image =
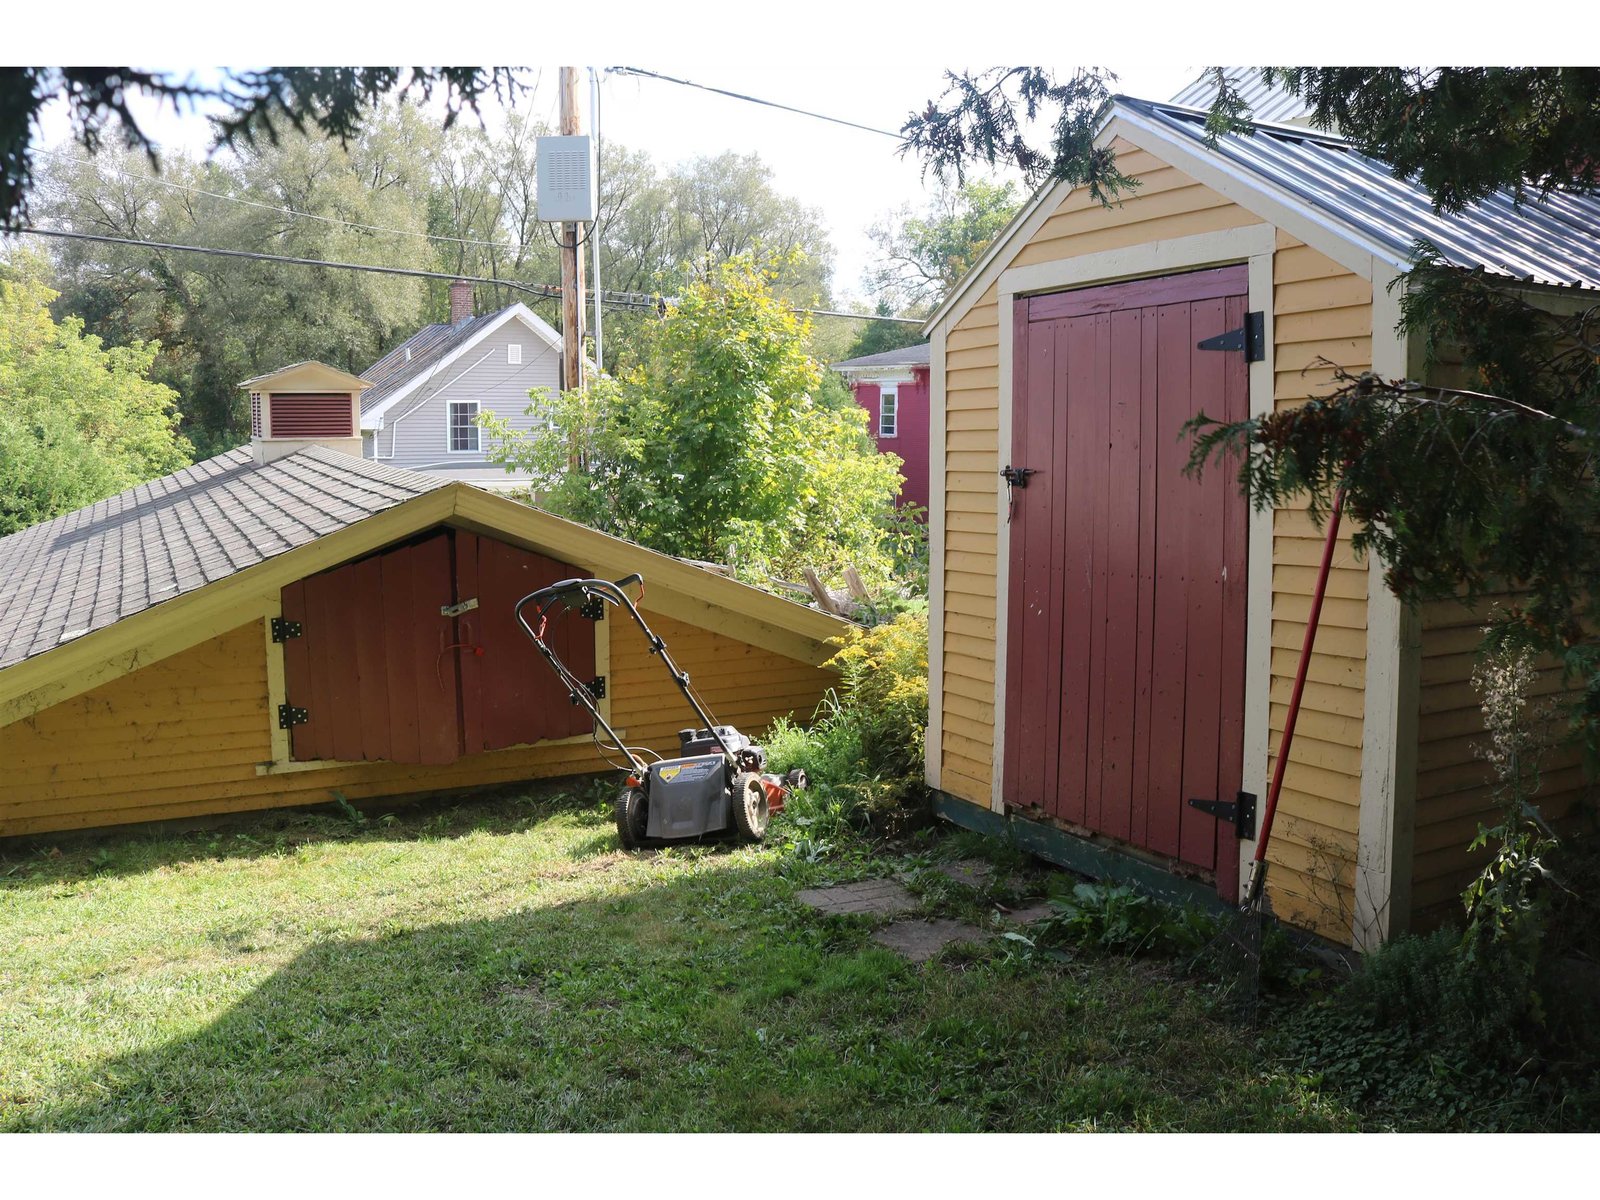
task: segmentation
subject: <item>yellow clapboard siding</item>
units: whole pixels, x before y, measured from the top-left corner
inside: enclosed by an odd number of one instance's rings
[[[995,638],[995,620],[991,617],[982,617],[958,612],[947,614],[945,628],[947,632],[957,632],[981,639],[993,645]]]
[[[423,792],[606,769],[588,744],[548,744],[473,755],[444,766],[353,762],[274,775],[256,773],[271,756],[264,636],[257,620],[0,729],[0,760],[7,766],[7,789],[0,803],[0,836],[328,801],[334,788],[352,799]],[[805,719],[836,679],[832,673],[654,612],[650,617],[716,716],[756,735],[774,717],[792,712]],[[660,664],[645,652],[641,635],[618,622],[613,627],[611,673],[615,717],[634,741],[671,751],[683,720],[676,692],[659,693]],[[228,696],[195,713],[184,697],[196,678]],[[61,752],[70,735],[76,753]]]
[[[1276,348],[1274,365],[1277,373],[1294,372],[1326,362],[1353,372],[1364,368],[1371,362],[1371,339],[1366,336],[1335,336],[1307,342],[1279,343]]]
[[[958,429],[948,432],[946,440],[946,453],[973,452],[981,452],[985,457],[984,466],[992,465],[997,459],[998,436],[994,429]],[[947,467],[952,465],[947,462]]]
[[[1349,777],[1359,776],[1361,769],[1361,750],[1359,744],[1359,731],[1356,745],[1349,745],[1317,737],[1312,731],[1312,724],[1306,719],[1313,715],[1302,711],[1291,753],[1291,767],[1303,763]],[[1338,731],[1339,718],[1326,718],[1324,714],[1315,714],[1333,722],[1322,728],[1330,732]],[[1273,734],[1272,747],[1274,753],[1280,739],[1276,736],[1282,732],[1281,724],[1271,726]]]
[[[962,472],[971,472],[977,478],[987,477],[996,460],[995,452],[986,450],[973,450],[947,449],[946,462],[947,478],[960,478]]]
[[[1294,247],[1280,247],[1274,258],[1274,282],[1281,285],[1295,282],[1331,280],[1337,277],[1371,287],[1366,281],[1352,274],[1344,267],[1319,252],[1301,244]]]
[[[961,675],[973,680],[986,682],[992,685],[995,678],[993,659],[947,651],[945,655],[945,667],[948,672]]]
[[[948,758],[942,761],[941,789],[951,795],[984,808],[989,806],[990,787],[987,766],[983,764],[967,764],[960,760]]]
[[[1361,692],[1364,680],[1364,660],[1346,659],[1315,652],[1307,666],[1306,679]],[[1297,650],[1287,650],[1275,647],[1272,651],[1272,668],[1274,675],[1292,681],[1298,668],[1299,654]]]
[[[1364,714],[1363,692],[1346,686],[1324,684],[1313,678],[1308,678],[1302,700],[1302,708],[1360,721]],[[1293,690],[1293,676],[1275,674],[1270,684],[1270,701],[1275,704],[1287,704]]]
[[[1273,568],[1273,590],[1310,597],[1315,594],[1318,575],[1317,567],[1280,564]],[[1365,570],[1332,570],[1328,581],[1326,595],[1343,599],[1365,601],[1367,590],[1367,579]]]
[[[997,368],[999,363],[999,350],[997,344],[976,345],[960,350],[947,350],[946,359],[946,371],[952,372],[977,368]]]
[[[947,529],[954,531],[977,533],[987,536],[992,544],[995,538],[996,518],[992,504],[987,512],[947,511]]]
[[[1371,299],[1370,283],[1358,276],[1347,274],[1337,279],[1278,284],[1274,289],[1275,317],[1279,319],[1304,314],[1330,318],[1329,327],[1335,327],[1345,320],[1338,314],[1370,309]],[[1370,326],[1370,316],[1361,318]]]
[[[969,724],[975,723],[992,730],[994,713],[993,704],[986,701],[973,700],[955,693],[947,692],[944,697],[943,710],[947,716],[953,716]]]
[[[972,678],[963,672],[947,669],[944,676],[944,686],[946,691],[980,702],[992,702],[995,694],[993,681]]]
[[[1351,658],[1366,658],[1366,630],[1341,628],[1320,620],[1313,648],[1316,652]],[[1299,651],[1304,643],[1307,626],[1297,622],[1274,620],[1272,624],[1271,645]]]
[[[1280,310],[1275,315],[1275,341],[1278,346],[1314,343],[1326,337],[1330,326],[1328,310],[1301,312],[1285,312]],[[1370,303],[1363,303],[1358,306],[1339,310],[1340,335],[1358,337],[1372,334]]]
[[[975,431],[987,432],[997,440],[998,414],[995,408],[947,408],[946,419],[947,436],[958,432]]]
[[[953,530],[947,533],[946,546],[949,551],[981,554],[992,560],[995,556],[996,538],[990,533],[967,532],[959,530]]]
[[[1364,600],[1335,597],[1324,597],[1318,628],[1338,628],[1352,630],[1366,630],[1366,605]],[[1286,592],[1276,592],[1273,598],[1273,619],[1303,626],[1309,618],[1312,597]]]

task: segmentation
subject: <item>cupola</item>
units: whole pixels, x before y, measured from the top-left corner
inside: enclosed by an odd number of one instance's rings
[[[257,462],[265,463],[312,445],[338,450],[360,457],[359,406],[361,394],[371,383],[317,361],[297,363],[242,382],[239,386],[248,393],[253,451]]]

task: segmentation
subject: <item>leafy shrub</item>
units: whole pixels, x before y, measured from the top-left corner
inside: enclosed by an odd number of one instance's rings
[[[1042,946],[1067,945],[1133,954],[1148,953],[1173,954],[1198,952],[1216,935],[1216,920],[1197,908],[1172,906],[1124,884],[1078,883],[1069,896],[1053,899],[1054,913],[1037,923],[1033,939]]]
[[[811,786],[789,806],[790,821],[809,839],[838,839],[852,834],[900,832],[910,823],[923,795],[923,754],[927,716],[927,615],[907,612],[873,629],[852,629],[828,665],[840,672],[841,688],[824,699],[809,730],[783,720],[774,723],[764,740],[770,769],[783,772],[797,766],[806,770]]]
[[[1368,957],[1364,968],[1334,993],[1290,1018],[1285,1030],[1289,1054],[1321,1085],[1360,1105],[1376,1107],[1399,1118],[1449,1124],[1470,1122],[1475,1129],[1526,1123],[1551,1099],[1542,1076],[1537,998],[1519,964],[1463,954],[1460,933],[1447,930],[1423,937],[1401,937]]]

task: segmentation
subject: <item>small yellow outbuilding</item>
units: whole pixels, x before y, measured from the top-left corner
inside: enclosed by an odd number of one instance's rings
[[[1238,900],[1255,825],[1188,802],[1264,798],[1303,637],[1324,536],[1303,509],[1252,512],[1227,469],[1185,478],[1181,425],[1197,412],[1236,420],[1332,390],[1336,370],[1416,378],[1450,368],[1424,364],[1419,341],[1397,332],[1403,276],[1419,238],[1431,240],[1455,265],[1508,276],[1540,305],[1591,303],[1600,281],[1600,202],[1563,196],[1518,208],[1499,198],[1456,216],[1434,214],[1426,194],[1334,137],[1295,126],[1261,124],[1208,145],[1201,111],[1119,97],[1098,136],[1140,186],[1110,208],[1064,182],[1037,193],[931,319],[931,708],[926,776],[948,818],[1011,833],[1075,866]],[[1470,679],[1482,616],[1447,603],[1410,611],[1385,589],[1380,564],[1353,557],[1347,528],[1339,542],[1270,853],[1269,900],[1279,916],[1342,943],[1371,947],[1393,933],[1438,919],[1473,868],[1466,848],[1492,805],[1486,769],[1473,750],[1481,725]],[[1585,788],[1575,754],[1549,765],[1544,803],[1558,817]]]
[[[516,600],[564,577],[644,575],[644,610],[717,718],[754,734],[778,715],[810,716],[835,677],[823,666],[846,622],[480,489],[362,459],[354,422],[362,380],[310,362],[249,381],[256,406],[253,443],[0,540],[0,838],[291,805],[416,793],[604,770],[587,721],[512,619]],[[630,743],[676,753],[676,730],[695,722],[635,625],[571,615],[557,634],[562,658],[602,693],[601,710]]]

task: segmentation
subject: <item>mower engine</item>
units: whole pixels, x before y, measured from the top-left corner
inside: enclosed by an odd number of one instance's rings
[[[571,701],[586,708],[595,721],[597,741],[603,730],[611,746],[626,757],[632,769],[614,809],[622,847],[632,850],[650,842],[685,840],[731,833],[740,840],[755,842],[763,839],[771,815],[781,810],[790,789],[806,787],[805,773],[797,768],[784,777],[766,773],[766,752],[734,727],[716,725],[690,688],[689,677],[672,659],[663,640],[650,629],[624,588],[635,583],[643,590],[642,580],[636,574],[614,583],[594,578],[566,580],[529,594],[516,604],[515,616],[538,650],[568,687]],[[643,632],[696,715],[707,723],[702,727],[679,730],[679,757],[646,763],[640,755],[652,752],[627,745],[602,715],[589,688],[562,663],[544,637],[550,615],[605,603],[624,609]],[[536,625],[523,614],[525,606],[534,609]]]

